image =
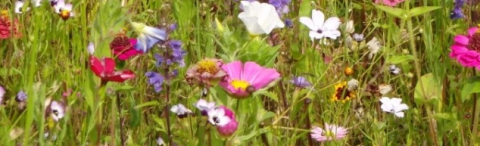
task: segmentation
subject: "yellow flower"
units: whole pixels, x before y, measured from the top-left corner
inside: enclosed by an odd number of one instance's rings
[[[344,71],[344,73],[348,76],[352,75],[354,72],[353,68],[349,67],[346,67]]]
[[[356,97],[356,95],[355,90],[348,90],[347,86],[347,82],[344,81],[344,82],[339,83],[334,86],[335,90],[331,98],[331,101],[341,101],[343,103],[347,101]]]

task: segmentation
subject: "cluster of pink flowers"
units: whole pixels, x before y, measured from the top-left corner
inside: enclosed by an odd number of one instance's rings
[[[462,66],[467,67],[474,67],[480,70],[480,32],[478,27],[473,27],[468,30],[468,34],[466,35],[458,35],[454,37],[454,39],[455,43],[451,46],[451,51],[450,56],[452,59],[456,59]]]

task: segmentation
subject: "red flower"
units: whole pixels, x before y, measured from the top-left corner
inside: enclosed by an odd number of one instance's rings
[[[137,41],[136,39],[130,39],[122,33],[115,37],[114,39],[110,44],[110,48],[111,48],[114,55],[115,56],[120,60],[126,60],[135,56],[144,53],[142,52],[137,50],[133,47],[136,45]]]
[[[0,39],[6,39],[10,37],[11,37],[11,31],[13,28],[14,36],[17,38],[22,36],[22,34],[17,30],[19,30],[18,25],[18,20],[15,19],[12,26],[12,23],[8,17],[3,15],[1,16],[0,17]]]
[[[115,61],[111,58],[102,58],[101,60],[92,55],[90,57],[90,66],[91,70],[95,73],[95,75],[101,78],[102,82],[106,82],[110,81],[117,82],[123,82],[129,79],[131,79],[135,77],[135,73],[130,70],[119,71],[115,71]]]

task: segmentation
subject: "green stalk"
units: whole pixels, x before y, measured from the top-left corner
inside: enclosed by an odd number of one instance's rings
[[[473,104],[474,108],[474,113],[472,121],[473,121],[471,137],[470,141],[470,145],[474,145],[476,142],[477,133],[478,129],[478,118],[480,115],[480,108],[479,103],[480,105],[480,99],[479,101],[476,93],[474,96],[474,106]]]
[[[415,42],[413,30],[413,26],[412,21],[410,16],[406,21],[407,21],[407,27],[409,36],[410,48],[412,49],[413,57],[414,55],[414,60],[415,72],[418,80],[420,81],[419,84],[422,89],[422,91],[425,91],[423,85],[423,84],[420,80],[421,74],[421,70],[419,62],[419,57],[415,46]],[[431,113],[431,108],[429,105],[425,104],[425,106],[429,123],[429,127],[430,137],[432,140],[435,146],[437,146],[438,145],[437,140],[434,122],[434,118],[432,112]],[[407,4],[407,11],[411,10],[409,8],[408,2]],[[424,95],[423,95],[426,100],[428,100]]]

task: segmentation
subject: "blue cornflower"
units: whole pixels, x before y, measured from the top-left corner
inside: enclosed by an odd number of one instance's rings
[[[451,11],[450,18],[453,19],[460,19],[464,17],[464,15],[462,11],[462,8],[465,2],[465,0],[455,0],[455,4],[453,10]]]
[[[15,99],[17,102],[25,102],[27,100],[27,96],[25,92],[22,90],[20,90]]]
[[[156,60],[156,65],[157,67],[161,66],[164,61],[164,57],[159,54],[155,54],[154,56]]]
[[[297,87],[302,88],[306,88],[311,86],[311,84],[305,77],[299,76],[297,77],[293,77],[293,78],[290,82],[294,84]]]
[[[152,71],[149,71],[145,73],[145,76],[149,77],[148,78],[148,83],[154,86],[155,92],[158,93],[162,90],[162,85],[164,81],[164,77],[160,74]]]
[[[137,39],[138,41],[135,47],[135,48],[140,50],[141,51],[146,52],[151,49],[152,46],[153,48],[153,45],[160,42],[160,41],[164,41],[167,37],[166,35],[167,35],[165,30],[153,27],[148,26],[142,23],[131,22],[132,26],[137,33],[138,33],[138,37]]]

